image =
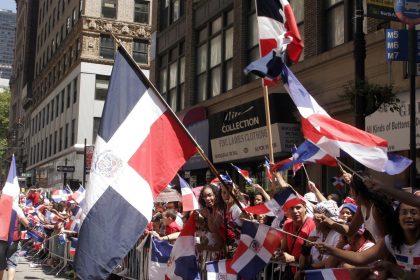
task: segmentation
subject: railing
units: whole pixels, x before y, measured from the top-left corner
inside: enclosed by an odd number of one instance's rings
[[[146,242],[143,244],[139,243],[135,245],[124,259],[123,262],[116,272],[116,273],[121,276],[125,279],[140,280],[149,280],[149,244]],[[286,264],[282,263],[278,261],[271,261],[265,268],[265,269],[256,276],[254,280],[280,280],[284,271]],[[201,280],[207,280],[207,275],[205,269],[205,264],[200,263],[199,265],[200,269]]]

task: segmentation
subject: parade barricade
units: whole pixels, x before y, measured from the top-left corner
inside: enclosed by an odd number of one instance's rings
[[[59,259],[59,263],[53,266],[51,271],[55,271],[57,268],[58,270],[55,275],[58,276],[63,269],[67,266],[69,262],[73,262],[73,256],[70,255],[70,244],[67,240],[63,241],[60,242],[59,237],[59,235],[54,235],[56,236],[53,236],[48,239],[48,243],[49,257],[55,258]]]
[[[124,259],[120,267],[114,272],[126,279],[141,280],[149,280],[149,252],[149,245],[145,242],[138,242],[130,251]],[[279,261],[270,261],[267,265],[262,272],[261,272],[256,276],[255,280],[280,280],[285,269],[286,264]],[[201,263],[199,264],[201,279],[203,280],[207,279],[205,268],[205,264]],[[296,264],[291,264],[291,266],[296,266]]]

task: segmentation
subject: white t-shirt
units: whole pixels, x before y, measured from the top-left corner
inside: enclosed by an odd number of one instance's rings
[[[337,232],[333,230],[330,230],[325,238],[324,237],[322,233],[323,232],[319,232],[315,229],[310,235],[311,236],[316,236],[318,237],[317,242],[323,242],[328,245],[336,247],[339,241],[340,237],[340,233]],[[320,254],[320,252],[313,246],[311,249],[311,254],[313,262],[316,262],[321,261],[329,257],[329,255],[325,254]]]
[[[415,244],[411,245],[402,244],[399,251],[391,245],[391,237],[387,234],[384,239],[385,244],[388,250],[395,258],[398,265],[399,266],[406,271],[414,271],[420,269],[420,239]]]

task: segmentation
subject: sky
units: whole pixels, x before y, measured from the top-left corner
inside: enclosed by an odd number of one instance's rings
[[[11,11],[16,12],[16,4],[15,0],[1,0],[0,3],[0,9],[13,10]]]

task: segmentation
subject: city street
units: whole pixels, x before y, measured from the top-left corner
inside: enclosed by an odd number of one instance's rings
[[[49,273],[51,269],[47,267],[43,267],[38,264],[34,264],[29,258],[23,257],[19,257],[17,270],[16,271],[15,280],[32,279],[73,279],[69,277],[67,277],[65,273],[60,273],[60,275],[59,276],[55,276],[56,270],[54,274]],[[7,279],[6,275],[6,271],[3,279]]]

